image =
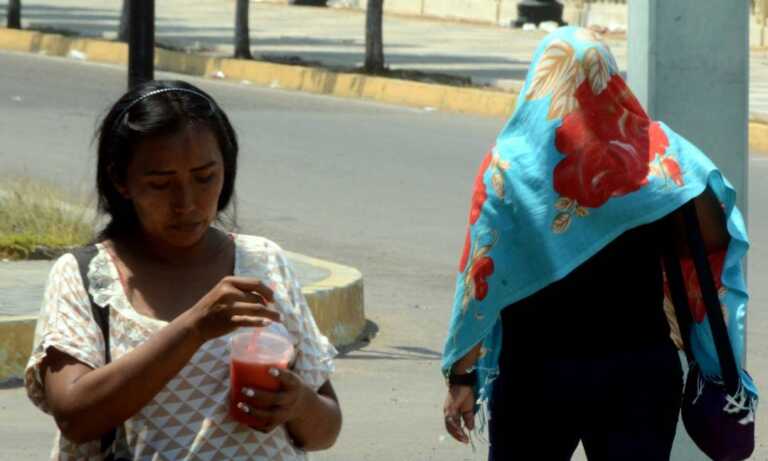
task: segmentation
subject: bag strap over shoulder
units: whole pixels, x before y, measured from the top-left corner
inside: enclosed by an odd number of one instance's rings
[[[667,279],[672,303],[674,307],[683,348],[689,363],[695,360],[694,359],[690,344],[690,336],[691,326],[693,322],[683,275],[679,259],[675,247],[675,242],[669,238],[663,238],[666,236],[674,235],[674,223],[671,216],[664,221],[664,236],[660,239],[663,245],[662,252],[664,268]]]
[[[701,290],[701,294],[706,308],[707,316],[714,341],[726,388],[731,395],[736,394],[740,386],[740,379],[732,346],[730,342],[720,300],[702,236],[694,201],[688,201],[678,212],[682,214],[685,225],[686,239],[692,258]],[[678,256],[675,251],[672,243],[665,239],[664,263],[670,287],[670,292],[675,308],[681,333],[689,360],[693,359],[690,344],[690,333],[692,322],[692,317],[687,299],[687,292],[684,284]],[[667,225],[673,225],[671,219],[667,219]]]
[[[109,324],[109,314],[110,310],[109,306],[102,308],[95,303],[90,293],[89,288],[90,282],[88,276],[88,272],[90,263],[97,253],[99,249],[94,245],[90,245],[71,251],[77,261],[84,288],[88,296],[91,306],[91,312],[103,335],[105,347],[105,364],[111,363]],[[104,461],[112,461],[116,458],[113,449],[114,443],[117,437],[117,429],[115,428],[102,436],[101,441],[101,453],[104,454]]]
[[[109,307],[103,308],[95,304],[89,290],[89,283],[88,272],[90,263],[97,253],[98,250],[95,244],[75,249],[72,253],[77,261],[84,288],[91,304],[91,311],[94,319],[102,332],[105,344],[105,363],[111,363],[109,335]]]

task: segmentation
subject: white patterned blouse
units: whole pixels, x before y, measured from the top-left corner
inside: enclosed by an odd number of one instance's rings
[[[229,371],[228,358],[228,335],[206,342],[179,373],[144,407],[124,424],[125,438],[118,434],[118,440],[125,440],[134,460],[264,460],[287,461],[307,459],[306,453],[292,445],[286,429],[282,426],[265,435],[231,419],[228,415]],[[50,273],[36,330],[33,352],[27,365],[25,379],[27,392],[32,402],[46,413],[50,413],[40,378],[40,366],[49,348],[55,348],[96,369],[105,364],[103,336],[91,313],[90,302],[84,289],[75,258],[68,254],[58,259]],[[319,331],[301,290],[297,277],[282,249],[265,238],[235,234],[235,275],[258,277],[275,291],[275,306],[281,311],[284,325],[295,339],[298,354],[294,370],[316,390],[327,380],[335,368],[332,361],[337,351]],[[138,314],[129,303],[115,265],[104,245],[98,244],[98,251],[88,269],[89,291],[98,306],[110,306],[110,348],[113,361],[131,351],[165,326],[166,322]],[[51,455],[51,460],[99,460],[99,441],[77,444],[57,433]]]

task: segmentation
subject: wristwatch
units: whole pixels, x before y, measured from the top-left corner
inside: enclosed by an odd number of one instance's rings
[[[459,374],[452,371],[449,374],[447,380],[448,385],[473,386],[477,383],[477,372],[474,368],[467,373],[463,373]]]

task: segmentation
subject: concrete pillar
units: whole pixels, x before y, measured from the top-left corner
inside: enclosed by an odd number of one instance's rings
[[[628,59],[629,85],[649,112],[652,118],[663,121],[700,148],[714,160],[735,187],[739,196],[739,207],[747,219],[749,36],[749,0],[633,0],[629,2]],[[710,459],[699,451],[688,437],[681,422],[671,458],[676,461],[702,461]]]
[[[699,147],[713,159],[735,187],[739,195],[739,205],[746,218],[747,206],[748,113],[749,13],[749,0],[634,0],[629,3],[628,64],[629,84],[654,119],[662,120]]]

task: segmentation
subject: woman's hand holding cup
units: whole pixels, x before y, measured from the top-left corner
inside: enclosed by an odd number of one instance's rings
[[[288,423],[306,413],[305,409],[310,397],[314,392],[303,380],[299,375],[292,371],[287,369],[271,368],[268,372],[280,382],[280,390],[272,391],[248,387],[241,389],[242,398],[238,405],[238,409],[244,413],[263,422],[258,426],[252,426],[253,429],[266,433],[270,432],[278,426]]]
[[[191,316],[192,328],[203,342],[225,335],[240,327],[260,327],[267,326],[272,321],[281,321],[280,313],[267,305],[275,301],[273,291],[256,278],[228,276],[223,279],[191,308],[187,313]]]

